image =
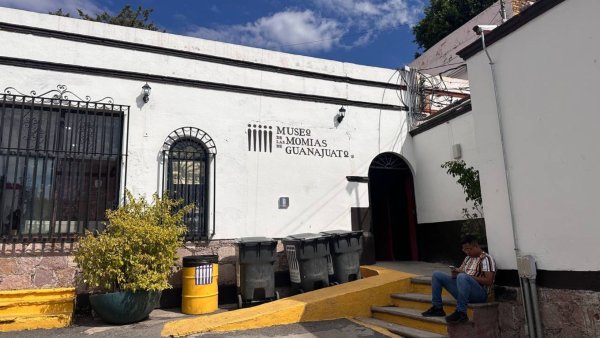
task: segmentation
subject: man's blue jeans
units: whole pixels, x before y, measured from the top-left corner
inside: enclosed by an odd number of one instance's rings
[[[432,274],[432,305],[438,307],[442,307],[442,299],[441,295],[443,286],[457,301],[456,310],[462,312],[466,313],[468,303],[485,303],[487,300],[487,291],[476,281],[469,275],[465,273],[459,273],[456,278],[444,273],[437,271]]]

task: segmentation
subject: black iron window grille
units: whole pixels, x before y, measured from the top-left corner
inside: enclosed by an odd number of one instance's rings
[[[113,104],[110,97],[94,102],[88,97],[81,99],[61,85],[56,89],[37,96],[35,92],[25,95],[9,87],[0,96],[0,233],[4,241],[37,241],[41,242],[72,239],[89,231],[102,230],[105,226],[105,210],[118,205],[122,179],[126,166],[127,136],[129,107]],[[80,100],[71,100],[70,95]]]
[[[216,230],[214,224],[215,189],[216,147],[211,137],[199,128],[185,127],[177,130],[170,134],[163,146],[163,185],[171,198],[183,200],[183,205],[193,204],[193,209],[183,218],[188,230],[186,236],[186,241],[196,241],[213,237]],[[208,231],[212,222],[212,232]],[[212,219],[210,217],[212,205]]]

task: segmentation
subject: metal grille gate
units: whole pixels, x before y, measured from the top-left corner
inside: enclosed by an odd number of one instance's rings
[[[214,234],[214,215],[215,197],[214,193],[216,160],[216,147],[211,137],[200,129],[192,127],[185,127],[174,131],[167,138],[163,146],[163,185],[171,198],[183,200],[183,205],[193,204],[193,210],[184,216],[184,221],[187,227],[186,240],[191,241],[196,241],[208,238]],[[209,188],[212,184],[213,229],[209,235]]]
[[[105,228],[105,210],[118,206],[121,183],[122,162],[126,157],[128,106],[114,105],[109,97],[96,102],[69,100],[66,94],[73,94],[60,85],[57,89],[39,96],[13,95],[8,87],[0,97],[0,221],[2,225],[0,232],[4,240],[19,241],[48,241],[73,239],[87,230],[93,231]],[[43,97],[50,92],[53,96]],[[122,149],[125,142],[125,155]]]
[[[184,221],[188,228],[186,239],[193,240],[207,237],[207,216],[206,218],[208,195],[208,187],[207,183],[208,171],[208,157],[202,144],[192,139],[183,139],[174,143],[168,154],[168,171],[166,188],[172,198],[177,199],[183,199],[183,205],[193,204],[193,208],[191,212],[185,215]]]

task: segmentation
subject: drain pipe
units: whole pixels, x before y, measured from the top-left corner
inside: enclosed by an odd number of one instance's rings
[[[535,259],[531,256],[521,257],[516,229],[516,224],[513,209],[513,205],[508,166],[506,162],[507,157],[504,142],[504,136],[501,109],[497,87],[494,63],[487,49],[485,41],[485,32],[493,30],[497,25],[478,25],[473,28],[476,33],[481,36],[482,46],[483,50],[488,58],[490,67],[497,114],[500,138],[500,143],[503,157],[502,160],[504,167],[506,178],[506,185],[509,208],[511,226],[513,236],[514,250],[517,262],[519,274],[519,281],[522,292],[523,300],[523,304],[526,316],[526,320],[529,337],[533,338],[535,337],[542,338],[543,334],[539,311],[538,300],[535,280],[536,276]],[[524,272],[522,267],[528,264],[529,269]],[[530,267],[533,266],[533,273]],[[525,258],[525,263],[522,259]]]

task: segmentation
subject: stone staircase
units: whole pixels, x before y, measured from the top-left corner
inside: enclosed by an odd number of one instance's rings
[[[446,337],[479,337],[484,338],[499,337],[498,310],[498,304],[493,302],[482,304],[470,304],[467,311],[469,322],[456,325],[448,325],[443,317],[424,317],[420,314],[431,306],[431,277],[416,277],[411,280],[409,292],[405,293],[390,294],[392,306],[378,307],[371,307],[372,318],[358,318],[356,319],[370,325],[378,326],[403,337],[427,338]],[[456,302],[447,291],[443,290],[442,297],[446,314],[450,314],[455,310]]]

